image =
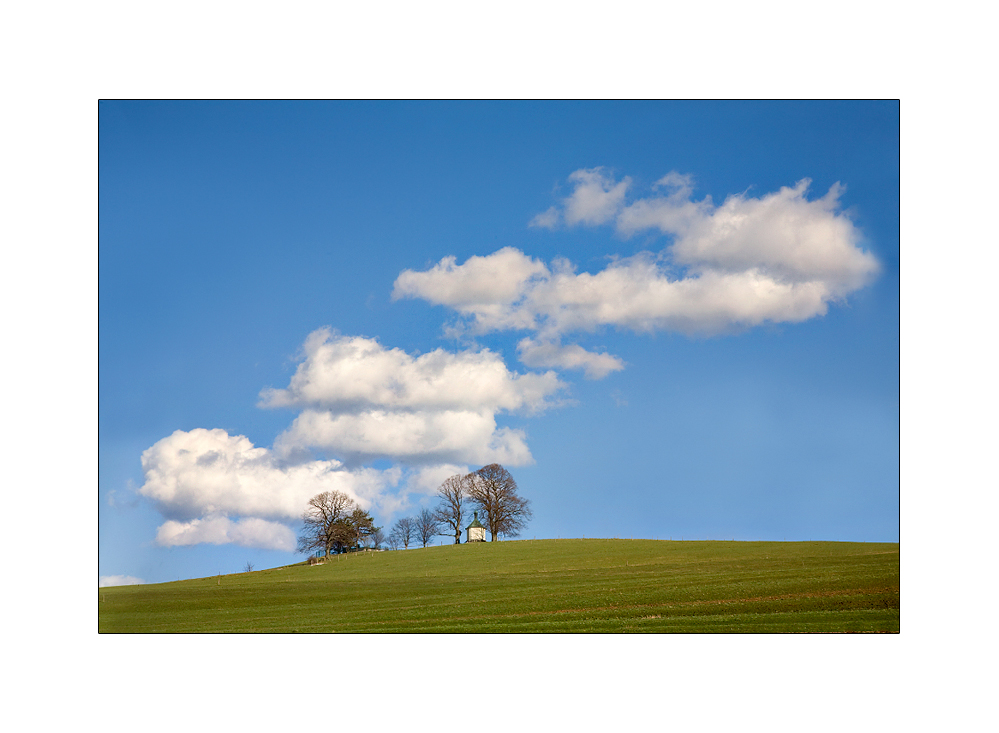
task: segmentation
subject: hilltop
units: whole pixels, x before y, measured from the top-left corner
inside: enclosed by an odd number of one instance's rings
[[[439,633],[458,632],[899,632],[899,543],[665,541],[655,540],[562,539],[511,541],[342,555],[314,568],[305,563],[266,570],[167,583],[99,589],[99,632],[349,632]]]

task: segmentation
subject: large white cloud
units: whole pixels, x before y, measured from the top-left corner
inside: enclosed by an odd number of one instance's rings
[[[661,259],[647,252],[612,263],[597,273],[577,273],[562,267],[532,292],[530,297],[515,307],[528,309],[536,316],[540,332],[545,335],[583,331],[606,325],[623,327],[636,331],[671,330],[689,333],[717,333],[732,327],[754,326],[766,322],[795,322],[825,313],[833,292],[823,281],[794,282],[775,278],[757,269],[730,273],[706,270],[695,276],[673,277]]]
[[[598,273],[578,272],[568,260],[556,259],[550,266],[510,247],[459,265],[451,257],[425,272],[404,271],[396,281],[394,297],[416,297],[453,308],[466,319],[466,327],[476,333],[509,329],[534,331],[537,336],[521,341],[520,356],[526,365],[584,369],[596,379],[624,366],[616,356],[590,353],[577,344],[562,345],[564,335],[609,325],[639,331],[669,330],[692,334],[713,334],[774,322],[798,322],[826,313],[829,305],[870,282],[879,270],[875,257],[861,248],[861,234],[840,207],[841,186],[835,184],[823,198],[808,200],[808,180],[755,199],[744,194],[730,196],[718,207],[710,199],[692,200],[692,178],[673,172],[656,182],[651,196],[625,202],[631,179],[616,181],[600,168],[578,171],[569,177],[576,189],[562,204],[562,217],[569,226],[611,223],[623,237],[652,228],[670,236],[671,242],[658,254],[648,252],[613,260]],[[551,210],[531,224],[552,224],[559,219]],[[505,283],[500,292],[487,286],[494,277]],[[489,297],[475,298],[481,288]]]
[[[157,543],[165,545],[186,545],[207,542],[216,544],[233,543],[248,546],[287,550],[294,549],[294,533],[286,523],[297,523],[311,497],[324,491],[333,490],[344,492],[365,508],[379,507],[388,492],[399,483],[402,473],[400,468],[347,470],[336,460],[315,460],[297,463],[287,462],[270,449],[255,447],[245,436],[231,435],[220,429],[179,431],[159,441],[142,454],[142,463],[145,479],[139,493],[155,502],[160,511],[169,520],[158,530]]]
[[[392,300],[408,297],[422,298],[434,303],[448,306],[475,319],[483,330],[533,328],[533,319],[530,313],[509,308],[510,304],[522,300],[538,280],[547,278],[550,274],[544,263],[526,256],[516,248],[507,247],[487,256],[471,256],[460,267],[453,256],[446,257],[430,269],[422,272],[405,270],[395,279]]]
[[[309,335],[303,347],[304,357],[287,389],[265,389],[261,394],[261,405],[267,407],[317,408],[350,413],[374,410],[435,411],[538,411],[546,407],[548,398],[564,386],[554,372],[520,374],[509,371],[500,356],[488,350],[449,353],[440,349],[418,356],[412,356],[397,348],[387,349],[373,339],[342,336],[323,327]],[[498,253],[497,265],[503,268],[506,253]],[[530,277],[529,267],[521,272],[526,279]]]
[[[303,449],[320,449],[354,466],[382,457],[412,465],[447,463],[484,464],[494,462],[523,465],[533,462],[522,431],[497,426],[497,412],[536,413],[551,405],[553,396],[565,387],[554,372],[520,374],[509,371],[499,355],[486,350],[451,353],[439,349],[419,356],[384,347],[371,338],[341,336],[324,327],[311,334],[303,347],[303,359],[286,389],[266,389],[261,394],[262,407],[294,407],[304,410],[275,442],[275,449],[284,456]],[[531,278],[532,267],[522,267],[522,277]],[[500,253],[499,260],[511,259]]]
[[[736,273],[703,268],[700,273],[677,278],[662,257],[647,252],[612,262],[597,273],[577,273],[566,260],[556,261],[543,277],[535,279],[518,299],[481,308],[469,302],[455,309],[469,317],[468,328],[477,333],[516,328],[536,331],[546,343],[555,344],[561,335],[577,331],[591,331],[600,326],[611,325],[639,331],[666,329],[690,333],[716,333],[735,327],[759,325],[764,322],[800,321],[826,312],[829,301],[841,294],[834,284],[818,279],[798,282],[774,276],[757,267]],[[450,306],[430,287],[418,291],[420,298]],[[527,361],[535,365],[546,364],[568,366],[555,361]],[[585,366],[587,360],[579,360],[579,366]]]
[[[337,460],[316,460],[298,463],[285,462],[270,449],[255,447],[245,436],[231,435],[220,429],[197,429],[177,432],[159,441],[142,454],[145,481],[138,493],[157,502],[164,514],[174,519],[188,519],[211,515],[239,515],[284,520],[298,519],[311,496],[328,490],[343,491],[365,507],[388,486],[398,480],[398,475],[372,469],[348,470]]]
[[[720,207],[712,207],[709,197],[697,204],[688,200],[689,187],[677,188],[672,195],[640,200],[622,210],[617,220],[617,229],[626,235],[644,228],[655,228],[676,238],[670,254],[675,262],[692,267],[697,272],[742,273],[757,271],[779,282],[821,282],[833,298],[841,296],[868,284],[879,268],[874,257],[860,248],[860,232],[846,215],[838,211],[843,187],[835,183],[824,197],[809,201],[806,196],[810,182],[806,178],[793,187],[783,187],[779,191],[755,199],[742,194],[730,196]]]
[[[397,466],[382,470],[371,468],[348,470],[335,460],[288,464],[275,451],[256,447],[244,436],[233,436],[222,430],[177,431],[145,451],[142,458],[146,479],[139,493],[153,500],[167,520],[157,529],[156,542],[163,546],[182,546],[200,544],[227,544],[294,552],[298,523],[309,499],[317,493],[334,490],[344,492],[365,509],[378,512],[383,520],[408,507],[410,493],[421,497],[433,493],[446,476],[467,472],[467,466],[451,464],[427,465],[407,472]]]
[[[531,309],[522,307],[537,287],[551,279],[551,272],[545,264],[512,247],[505,247],[490,255],[470,257],[464,264],[456,265],[454,257],[446,257],[429,270],[420,272],[405,269],[395,280],[392,296],[393,300],[407,297],[424,299],[432,303],[446,306],[469,318],[477,332],[483,333],[495,330],[516,329],[536,329],[538,316]],[[494,280],[504,282],[504,288],[490,287]]]

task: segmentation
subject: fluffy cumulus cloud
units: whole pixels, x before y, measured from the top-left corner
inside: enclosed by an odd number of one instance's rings
[[[451,353],[439,349],[416,357],[397,348],[387,349],[373,339],[343,336],[324,328],[312,333],[305,341],[302,360],[286,389],[264,389],[261,394],[261,406],[269,407],[319,408],[341,414],[374,410],[420,412],[519,411],[534,412],[544,409],[550,396],[563,386],[553,372],[520,374],[509,371],[500,356],[488,350]],[[529,277],[530,266],[521,270],[522,276]],[[505,255],[499,254],[498,266],[502,268]],[[517,297],[511,293],[506,298]]]
[[[414,465],[499,462],[517,466],[532,462],[523,431],[497,426],[496,415],[500,412],[536,413],[550,406],[553,396],[565,387],[554,372],[521,374],[509,371],[500,356],[487,350],[450,353],[439,349],[419,356],[384,347],[372,339],[342,336],[322,328],[306,339],[302,361],[286,389],[265,389],[261,394],[262,407],[295,407],[303,411],[275,442],[276,451],[290,455],[300,449],[320,449],[354,465],[382,458]],[[521,271],[529,278],[530,266]]]
[[[297,417],[290,428],[278,437],[275,448],[305,447],[337,452],[354,465],[382,458],[389,458],[409,464],[456,462],[485,464],[496,462],[516,466],[530,464],[532,460],[523,431],[498,427],[494,416],[490,411],[451,410],[439,411],[399,412],[372,410],[356,414],[341,414],[308,410]]]
[[[401,469],[378,470],[371,468],[348,470],[337,460],[315,460],[295,463],[284,460],[271,450],[254,446],[245,436],[230,435],[224,430],[195,429],[190,431],[178,431],[159,441],[142,454],[142,463],[145,479],[139,493],[155,502],[160,511],[169,520],[158,530],[157,541],[160,545],[190,545],[204,542],[218,544],[233,543],[245,546],[287,550],[294,549],[294,532],[286,525],[299,519],[309,498],[324,491],[337,490],[347,494],[365,509],[375,506],[386,491],[400,482]]]
[[[396,280],[394,297],[417,297],[455,309],[463,318],[465,328],[476,333],[509,329],[534,331],[535,335],[522,341],[518,350],[525,365],[582,369],[593,379],[624,367],[616,356],[587,352],[578,344],[562,345],[564,335],[609,325],[639,331],[669,330],[692,334],[714,334],[774,322],[798,322],[824,314],[831,303],[868,284],[879,270],[875,257],[861,248],[861,234],[839,205],[842,188],[837,183],[822,198],[808,199],[809,180],[757,198],[742,194],[730,196],[718,207],[708,197],[694,201],[692,178],[673,172],[656,182],[649,196],[627,202],[631,179],[616,181],[602,168],[577,171],[568,178],[575,191],[542,218],[549,226],[562,219],[567,226],[611,224],[622,237],[652,228],[669,237],[668,245],[659,253],[646,252],[613,260],[598,273],[579,272],[564,258],[546,264],[510,247],[459,265],[450,257],[425,272],[404,271]],[[489,286],[494,279],[503,283],[502,289]]]
[[[392,296],[393,300],[404,298],[418,298],[449,307],[469,319],[473,331],[479,333],[509,329],[537,329],[537,314],[525,306],[532,298],[538,287],[550,281],[552,273],[542,261],[529,257],[514,247],[506,247],[490,255],[470,257],[465,263],[457,265],[454,257],[446,257],[427,271],[404,270],[395,280]],[[504,283],[498,288],[496,282]]]
[[[824,197],[810,200],[806,197],[811,182],[805,179],[790,187],[756,198],[740,195],[729,196],[719,208],[712,206],[709,197],[698,203],[687,200],[690,190],[687,185],[674,189],[672,194],[638,201],[622,210],[617,220],[617,229],[625,234],[652,228],[676,237],[671,252],[674,261],[692,268],[696,273],[711,272],[730,274],[758,272],[778,283],[821,283],[829,298],[841,297],[869,283],[879,269],[874,257],[860,248],[860,232],[838,206],[843,187],[835,183]]]
[[[231,435],[220,429],[200,429],[178,431],[159,441],[143,453],[142,460],[145,481],[138,493],[155,501],[167,516],[177,519],[188,519],[219,514],[281,519],[291,519],[299,517],[309,497],[327,490],[343,491],[364,507],[369,506],[371,497],[376,496],[397,477],[372,469],[347,471],[338,460],[316,460],[297,463],[284,461],[272,450],[256,447],[245,436]]]
[[[392,296],[393,300],[410,297],[421,298],[450,307],[475,319],[481,325],[481,330],[530,328],[534,325],[530,315],[510,308],[511,304],[523,300],[537,283],[550,275],[547,267],[540,261],[527,257],[515,248],[507,247],[487,256],[473,256],[458,266],[454,256],[446,257],[429,270],[420,272],[409,270],[402,272],[395,281]]]

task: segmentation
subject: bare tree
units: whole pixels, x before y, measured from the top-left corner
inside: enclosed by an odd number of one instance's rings
[[[322,550],[328,558],[330,551],[342,544],[344,537],[344,523],[356,507],[355,502],[347,494],[337,491],[327,491],[315,496],[309,501],[307,510],[303,516],[303,529],[298,539],[298,552],[308,554],[316,550]]]
[[[386,536],[382,527],[376,527],[368,536],[367,541],[373,549],[378,550],[386,541]]]
[[[445,480],[438,489],[437,494],[440,503],[434,513],[435,517],[440,524],[454,533],[455,544],[460,544],[465,508],[468,498],[469,476],[455,475]]]
[[[417,539],[421,542],[424,549],[436,534],[440,534],[440,523],[436,518],[434,512],[424,507],[414,520]]]
[[[519,497],[517,484],[510,473],[498,464],[491,464],[482,468],[470,475],[469,498],[478,506],[485,516],[487,526],[491,535],[491,541],[497,541],[500,535],[516,538],[532,516],[529,500]]]
[[[415,531],[415,523],[412,517],[405,517],[396,521],[390,535],[398,544],[402,544],[407,550],[409,545],[413,540]]]

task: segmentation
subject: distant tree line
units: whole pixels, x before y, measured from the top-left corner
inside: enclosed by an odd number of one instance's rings
[[[327,556],[368,546],[378,549],[384,542],[394,549],[407,548],[418,543],[424,548],[437,536],[454,537],[454,544],[461,544],[461,535],[473,512],[477,510],[490,535],[491,542],[503,537],[517,537],[532,517],[530,501],[520,496],[516,482],[510,473],[499,464],[491,464],[471,473],[448,477],[437,490],[437,505],[433,509],[423,508],[418,515],[397,519],[387,537],[381,527],[376,527],[370,514],[362,509],[346,494],[336,491],[324,492],[312,498],[303,517],[303,529],[299,538],[298,551],[308,554],[322,552]]]

